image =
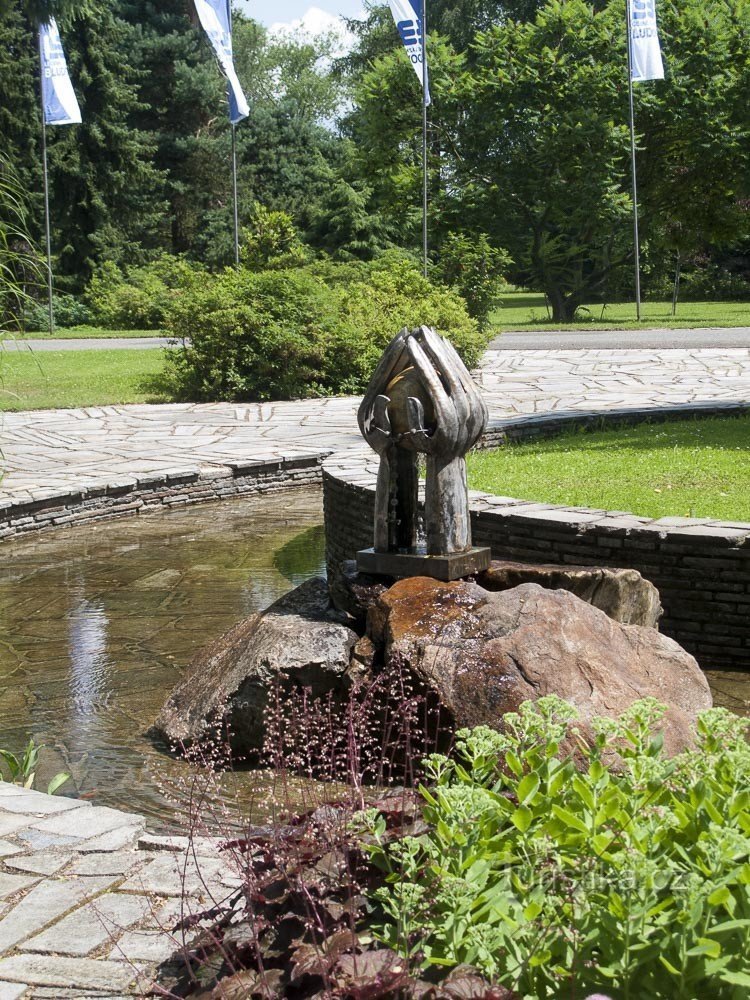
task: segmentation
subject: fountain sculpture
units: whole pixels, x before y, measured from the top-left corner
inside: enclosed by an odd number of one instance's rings
[[[452,344],[431,328],[423,326],[415,330],[402,330],[387,347],[358,411],[359,427],[366,441],[380,456],[375,502],[374,547],[357,553],[359,571],[398,577],[420,575],[448,581],[480,572],[490,565],[490,548],[472,548],[465,455],[480,437],[487,423],[487,409],[475,384]],[[424,535],[422,539],[418,491],[420,454],[425,456]]]

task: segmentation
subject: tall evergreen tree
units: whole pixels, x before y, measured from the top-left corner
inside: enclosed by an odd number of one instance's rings
[[[113,0],[99,3],[95,15],[75,19],[66,26],[65,39],[66,54],[82,112],[82,125],[49,130],[52,216],[57,234],[58,276],[69,279],[76,288],[85,283],[97,262],[107,259],[124,260],[134,259],[142,247],[154,246],[161,212],[159,171],[151,164],[154,143],[147,133],[131,124],[140,109],[137,93],[139,74],[131,62],[136,34],[133,28],[116,15],[118,4]]]

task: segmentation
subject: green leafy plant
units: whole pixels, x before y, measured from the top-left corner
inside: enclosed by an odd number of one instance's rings
[[[166,314],[174,299],[186,288],[204,274],[203,268],[176,255],[164,254],[149,263],[121,270],[111,261],[103,263],[91,279],[86,292],[86,300],[96,323],[108,329],[160,329],[164,326]]]
[[[166,327],[184,346],[171,352],[171,371],[179,397],[201,400],[241,400],[284,399],[361,391],[367,383],[384,347],[403,327],[427,323],[447,334],[469,365],[476,363],[486,340],[456,292],[434,286],[422,276],[416,264],[398,254],[386,254],[371,263],[318,262],[305,267],[254,271],[240,267],[194,282],[172,301]]]
[[[282,211],[273,211],[255,202],[250,225],[242,229],[242,241],[240,247],[240,258],[243,264],[252,270],[281,269],[302,266],[310,256],[311,252],[302,242],[290,215]]]
[[[502,279],[512,264],[510,256],[503,250],[493,246],[485,234],[449,233],[441,245],[438,272],[441,281],[458,292],[466,302],[469,314],[476,319],[483,329],[488,325],[490,312],[500,304],[499,290]]]
[[[484,727],[458,732],[455,759],[433,754],[425,763],[430,785],[420,788],[427,833],[388,844],[384,817],[374,811],[367,814],[371,859],[387,873],[386,884],[373,893],[381,917],[375,931],[387,944],[424,966],[473,965],[492,980],[529,998],[577,997],[598,989],[618,998],[740,998],[750,985],[750,751],[746,737],[748,722],[722,709],[710,709],[699,717],[696,747],[669,760],[662,755],[662,735],[655,730],[665,708],[649,698],[634,705],[617,720],[597,720],[586,740],[575,726],[576,710],[553,696],[522,705],[518,714],[505,715],[503,733]]]
[[[9,776],[10,782],[28,788],[33,788],[36,776],[39,755],[43,747],[30,738],[28,743],[22,755],[16,755],[7,750],[0,749],[0,758],[6,766]],[[47,794],[54,794],[70,777],[69,773],[61,772],[53,777],[47,787]]]

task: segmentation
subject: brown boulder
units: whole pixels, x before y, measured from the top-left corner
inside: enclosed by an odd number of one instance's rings
[[[712,704],[708,685],[696,661],[675,642],[651,628],[617,623],[603,612],[563,590],[547,590],[536,584],[525,584],[510,590],[492,593],[475,584],[463,582],[444,583],[423,577],[399,581],[373,603],[368,616],[368,635],[382,649],[387,663],[400,665],[417,677],[449,714],[455,728],[483,724],[499,728],[503,713],[516,710],[522,702],[553,693],[576,706],[584,724],[594,716],[615,717],[637,700],[651,695],[669,706],[662,722],[667,753],[675,753],[692,744],[696,714]]]
[[[352,650],[359,637],[341,621],[342,616],[331,609],[325,580],[317,578],[308,581],[273,604],[265,611],[240,622],[194,657],[184,678],[170,694],[153,728],[155,732],[175,744],[190,744],[206,735],[217,720],[224,720],[230,728],[234,752],[250,753],[263,747],[264,719],[269,693],[278,682],[285,687],[308,688],[315,698],[347,687]]]
[[[662,612],[658,590],[635,569],[544,564],[537,565],[506,560],[493,560],[489,569],[478,576],[477,582],[488,591],[505,591],[530,582],[548,589],[568,591],[587,603],[603,611],[612,619],[622,623],[656,628]]]

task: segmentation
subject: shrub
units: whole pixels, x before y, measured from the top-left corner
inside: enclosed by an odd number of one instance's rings
[[[324,262],[300,268],[253,272],[243,268],[191,283],[171,304],[167,327],[176,338],[190,338],[190,344],[171,352],[171,370],[180,396],[201,400],[247,400],[284,399],[360,391],[365,387],[384,347],[401,328],[427,323],[447,334],[469,365],[477,363],[484,340],[457,293],[435,287],[423,278],[415,264],[397,255],[388,254],[369,264]]]
[[[597,720],[593,741],[579,743],[579,768],[560,750],[563,739],[575,739],[574,708],[555,698],[543,698],[506,717],[503,734],[483,727],[458,733],[457,760],[434,754],[426,763],[431,788],[421,788],[427,833],[384,846],[386,820],[374,810],[366,814],[373,842],[369,854],[387,873],[386,886],[373,892],[383,916],[377,933],[388,944],[427,967],[475,966],[492,981],[531,997],[583,996],[598,989],[622,998],[737,998],[747,996],[750,946],[750,749],[746,740],[747,722],[719,708],[701,714],[696,749],[667,760],[661,755],[661,737],[652,733],[664,709],[651,699],[637,703],[617,721]]]
[[[65,328],[86,325],[92,321],[92,312],[85,303],[70,294],[59,294],[53,296],[53,311],[55,327]],[[24,308],[23,321],[24,330],[28,332],[41,331],[47,331],[49,327],[48,305],[46,300],[33,300]]]
[[[499,290],[504,275],[512,264],[511,258],[504,250],[493,247],[485,234],[467,235],[460,233],[450,233],[441,245],[438,272],[441,281],[459,293],[466,302],[469,314],[476,319],[482,328],[486,327],[490,313],[499,303]]]
[[[286,212],[269,210],[259,203],[255,203],[250,227],[243,228],[241,235],[240,258],[243,264],[254,270],[277,269],[296,267],[304,264],[310,253],[301,240],[291,217]]]
[[[148,264],[129,268],[121,272],[113,262],[105,262],[97,271],[90,281],[86,295],[94,320],[106,329],[161,329],[164,325],[167,311],[179,292],[203,274],[203,268],[180,257],[165,254]]]

